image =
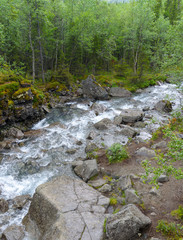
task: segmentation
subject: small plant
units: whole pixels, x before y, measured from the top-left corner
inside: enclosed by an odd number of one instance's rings
[[[157,232],[161,232],[163,235],[169,237],[166,239],[173,240],[178,240],[182,239],[183,235],[183,226],[181,224],[177,224],[173,223],[174,222],[168,223],[168,222],[163,220],[159,220],[158,222],[158,226],[156,227],[157,231]]]
[[[110,205],[116,205],[117,203],[117,199],[113,197],[111,198],[110,199]]]
[[[115,162],[119,162],[123,161],[123,160],[128,158],[128,154],[126,148],[119,143],[117,143],[113,144],[110,148],[107,149],[106,154],[110,164]]]
[[[181,206],[179,206],[179,208],[171,212],[171,215],[177,217],[179,219],[183,220],[183,207]]]
[[[103,228],[103,232],[106,233],[106,226],[107,218],[105,218]]]

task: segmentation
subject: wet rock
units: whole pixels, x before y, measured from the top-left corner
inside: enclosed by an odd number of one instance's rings
[[[40,166],[37,162],[31,161],[29,161],[25,163],[22,163],[22,167],[20,164],[19,176],[20,175],[34,174],[40,171]]]
[[[99,192],[104,193],[110,192],[112,189],[111,185],[107,184],[104,185],[100,188],[98,190]]]
[[[14,127],[10,128],[7,132],[6,138],[7,137],[11,137],[19,139],[22,139],[24,137],[24,133],[20,130]]]
[[[124,125],[120,125],[121,130],[117,133],[119,133],[130,138],[132,138],[136,136],[137,135],[137,131],[131,127]]]
[[[76,145],[80,146],[84,143],[80,140],[77,140],[76,143]]]
[[[82,163],[85,161],[79,160],[75,160],[77,161],[73,161],[71,164],[74,169],[76,166],[80,166],[84,164]]]
[[[55,128],[53,127],[57,128],[61,128],[66,129],[67,127],[63,124],[60,122],[55,122],[51,124],[47,127],[46,128],[50,129],[51,128]]]
[[[9,206],[8,201],[4,200],[6,199],[1,198],[0,201],[0,213],[4,213],[8,211],[9,210]]]
[[[145,147],[144,147],[140,148],[140,149],[136,151],[136,155],[139,156],[143,157],[147,157],[151,158],[156,157],[156,154],[154,150],[149,149]]]
[[[106,90],[103,88],[97,83],[95,78],[93,77],[95,76],[88,76],[88,78],[87,79],[82,81],[82,86],[83,94],[84,96],[98,100],[108,100],[109,98],[109,96]]]
[[[75,154],[77,150],[75,149],[69,149],[65,152],[68,154],[72,154],[71,155]]]
[[[160,101],[154,106],[155,110],[162,112],[167,112],[168,113],[172,111],[172,103],[170,101],[166,100],[162,100]]]
[[[101,178],[100,179],[89,181],[88,180],[88,184],[95,188],[101,187],[108,182],[106,181],[108,180]]]
[[[136,236],[140,232],[138,231],[142,230],[151,224],[151,220],[142,213],[135,205],[131,204],[128,205],[123,207],[120,212],[111,215],[107,218],[106,225],[106,233],[107,237],[111,240],[129,240]]]
[[[110,119],[106,118],[105,118],[100,121],[94,124],[94,127],[99,130],[106,130],[110,128],[112,124],[112,121]]]
[[[8,150],[12,148],[13,144],[13,141],[11,140],[5,140],[1,142],[0,143],[0,148],[1,150],[4,149]]]
[[[98,148],[96,144],[95,143],[91,143],[89,142],[86,147],[85,150],[86,153],[91,153],[97,149]]]
[[[118,188],[119,188],[123,191],[127,189],[132,187],[132,184],[131,179],[129,175],[125,175],[127,176],[121,176],[119,179],[117,184]]]
[[[50,113],[50,109],[47,107],[49,106],[43,105],[42,108],[43,109],[45,113]]]
[[[163,174],[162,175],[161,174],[157,180],[159,183],[164,183],[169,181],[169,179],[167,175]]]
[[[106,109],[106,107],[104,105],[96,103],[93,103],[91,107],[91,111],[92,109],[94,111],[96,115],[100,115],[99,114],[104,112]]]
[[[135,190],[133,189],[129,189],[125,190],[125,203],[128,204],[130,203],[135,204],[141,204],[142,202],[139,196],[137,195]]]
[[[97,135],[97,133],[93,131],[91,131],[88,136],[87,139],[90,140],[94,140]]]
[[[128,97],[132,96],[132,93],[129,91],[123,88],[119,87],[112,87],[109,92],[109,95],[113,97]]]
[[[143,90],[141,89],[137,89],[136,92],[137,93],[139,94],[143,92]]]
[[[97,175],[99,172],[96,160],[94,158],[93,160],[89,160],[83,161],[82,165],[78,165],[74,168],[74,172],[86,182],[87,181],[91,178]]]
[[[145,106],[143,109],[144,113],[145,111],[149,111],[150,109],[150,107],[149,106]]]
[[[144,115],[143,111],[142,111],[138,109],[124,109],[118,117],[115,117],[114,121],[116,124],[129,123],[134,123],[138,121],[141,121],[143,119]]]
[[[137,122],[134,124],[134,127],[139,128],[145,128],[147,124],[144,122],[139,122],[141,121]]]
[[[31,196],[29,195],[23,195],[15,197],[12,201],[13,201],[13,208],[17,209],[22,210],[25,205],[31,200]]]
[[[2,240],[23,240],[25,235],[24,230],[25,229],[21,226],[19,226],[14,224],[6,228],[2,235]]]
[[[105,197],[82,181],[77,179],[73,179],[66,176],[62,176],[53,180],[50,182],[40,185],[36,190],[28,214],[23,221],[26,226],[26,230],[32,233],[33,237],[32,239],[37,239],[39,234],[39,239],[52,240],[81,240],[90,239],[101,240],[103,237],[103,226],[105,217],[104,213],[109,204],[109,199]],[[33,230],[37,228],[37,232]]]

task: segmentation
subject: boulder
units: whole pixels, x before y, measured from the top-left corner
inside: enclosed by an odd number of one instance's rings
[[[161,174],[157,180],[159,183],[164,183],[169,181],[169,179],[167,175],[163,174],[162,175]]]
[[[129,126],[124,125],[120,125],[121,130],[117,133],[119,133],[130,138],[132,138],[136,136],[137,135],[137,131],[131,127]]]
[[[33,235],[32,239],[57,240],[84,240],[88,239],[95,240],[101,240],[103,237],[103,226],[105,218],[105,214],[104,213],[109,204],[109,199],[103,196],[97,191],[87,185],[87,184],[80,180],[71,178],[66,176],[61,176],[47,183],[41,185],[37,188],[30,206],[29,211],[23,222],[26,226],[26,230]]]
[[[8,211],[9,209],[9,205],[7,200],[6,202],[6,200],[2,198],[1,200],[0,198],[0,213],[4,213]]]
[[[126,176],[121,176],[119,179],[117,184],[118,188],[119,188],[123,191],[127,189],[132,187],[132,184],[131,179],[129,175],[124,175]]]
[[[98,190],[99,192],[104,193],[110,192],[112,189],[111,185],[107,184],[104,185],[100,188]]]
[[[123,88],[119,87],[112,87],[109,92],[109,95],[113,97],[129,97],[133,94],[131,92]]]
[[[25,205],[31,200],[31,196],[29,195],[20,195],[22,196],[18,196],[13,199],[13,208],[17,209],[22,210]]]
[[[13,127],[9,129],[7,133],[7,137],[11,137],[21,139],[24,137],[24,133],[20,130],[14,127]]]
[[[101,187],[108,182],[106,181],[108,180],[101,178],[100,179],[88,181],[88,184],[95,188]]]
[[[142,111],[138,109],[124,109],[119,116],[115,117],[114,122],[114,123],[118,125],[118,124],[127,123],[134,123],[138,121],[141,121],[143,119],[144,115],[143,111]]]
[[[128,189],[126,190],[125,191],[125,203],[128,204],[130,203],[135,204],[141,204],[142,202],[138,195],[136,193],[134,189]]]
[[[91,111],[92,109],[94,111],[96,115],[100,115],[99,114],[104,112],[106,109],[106,107],[104,105],[96,103],[93,103],[91,107]]]
[[[154,150],[149,149],[145,147],[144,147],[140,148],[140,149],[136,151],[137,156],[146,157],[152,158],[157,156],[156,155],[156,154]]]
[[[94,127],[99,130],[106,130],[110,128],[112,124],[112,121],[110,119],[106,118],[105,118],[100,121],[94,124]]]
[[[74,169],[74,172],[86,182],[87,181],[94,176],[96,176],[99,172],[97,164],[97,161],[94,159],[92,160],[83,161],[82,164],[77,165]]]
[[[166,100],[162,100],[157,103],[156,104],[154,107],[155,110],[162,112],[164,112],[168,113],[172,111],[172,103],[170,101]]]
[[[128,205],[123,207],[120,212],[111,215],[107,218],[106,225],[106,233],[107,237],[111,240],[129,240],[136,236],[140,232],[138,231],[142,230],[151,224],[151,220],[140,211],[135,205],[131,204]]]
[[[106,90],[97,83],[95,78],[93,77],[95,76],[88,76],[88,78],[87,79],[82,81],[82,85],[83,95],[87,97],[92,98],[96,100],[108,100],[109,98],[109,96]]]
[[[88,135],[87,139],[90,140],[94,140],[94,139],[97,135],[97,133],[93,131],[91,131]]]
[[[5,229],[2,235],[2,239],[5,240],[23,240],[25,236],[24,229],[22,226],[18,226],[14,224],[10,226]]]

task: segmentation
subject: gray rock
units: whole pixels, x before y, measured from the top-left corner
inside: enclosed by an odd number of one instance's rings
[[[159,183],[162,183],[170,181],[169,180],[168,176],[164,174],[162,174],[162,176],[161,174],[157,180]]]
[[[110,192],[112,189],[111,185],[107,184],[104,185],[100,188],[97,190],[102,193]]]
[[[91,131],[88,136],[87,139],[90,140],[94,140],[94,139],[97,135],[97,133],[93,131]]]
[[[123,207],[120,212],[119,212],[108,217],[106,223],[106,233],[107,237],[111,240],[129,240],[136,236],[139,232],[141,230],[145,228],[151,224],[151,220],[142,213],[135,205],[131,204],[128,205]]]
[[[119,87],[112,87],[109,92],[109,95],[113,97],[128,97],[132,96],[132,93],[129,91],[123,88]]]
[[[23,222],[26,226],[26,230],[33,235],[32,239],[57,240],[85,240],[89,239],[94,240],[101,240],[103,237],[103,226],[105,217],[104,213],[109,204],[109,199],[105,197],[82,181],[77,179],[72,179],[66,176],[62,176],[40,186],[36,190],[29,211]]]
[[[86,153],[90,153],[94,151],[98,148],[96,144],[95,143],[91,143],[89,142],[86,147],[85,150]]]
[[[4,198],[0,199],[0,213],[4,213],[8,211],[9,210],[9,206],[8,202],[4,199],[2,199]]]
[[[136,204],[141,204],[142,202],[139,196],[138,197],[134,189],[128,189],[126,190],[125,191],[125,203],[127,204],[131,203]]]
[[[125,175],[127,176],[121,176],[119,179],[117,184],[118,188],[119,188],[123,191],[127,189],[132,187],[132,184],[131,179],[129,175]]]
[[[145,106],[143,109],[143,111],[149,111],[150,107],[149,106]]]
[[[152,238],[149,239],[151,240],[160,240],[162,239],[152,237]]]
[[[99,130],[105,130],[110,128],[112,124],[112,121],[110,120],[111,119],[105,118],[100,121],[94,124],[94,127]]]
[[[93,103],[91,107],[91,111],[92,109],[94,111],[96,115],[100,115],[99,114],[104,112],[106,109],[106,107],[104,105],[96,103]]]
[[[136,151],[137,156],[146,157],[151,158],[156,157],[156,154],[154,150],[149,149],[145,147],[144,147],[140,148],[140,149]]]
[[[134,123],[138,121],[141,121],[143,119],[144,115],[143,111],[142,111],[138,109],[124,109],[121,113],[120,115],[121,119],[121,123]],[[118,117],[118,121],[120,120]]]
[[[24,206],[31,200],[31,196],[29,195],[20,195],[22,196],[18,196],[13,199],[13,208],[17,209],[21,209],[19,210],[23,209]]]
[[[152,146],[152,148],[156,149],[159,148],[166,148],[167,146],[167,145],[166,141],[162,141],[158,143],[157,143]]]
[[[150,194],[156,196],[160,195],[160,194],[159,190],[155,187],[153,187],[149,192]]]
[[[23,240],[25,235],[24,230],[25,229],[21,226],[18,226],[14,224],[6,228],[2,235],[2,239],[7,240]]]
[[[108,100],[109,98],[109,96],[106,90],[99,85],[96,81],[96,79],[92,76],[88,76],[88,78],[87,79],[82,81],[82,85],[83,95],[88,97],[91,98],[98,100]]]
[[[145,128],[147,124],[144,122],[139,122],[141,121],[137,122],[134,124],[134,127],[139,128]]]
[[[136,93],[140,93],[139,94],[143,92],[143,90],[142,89],[138,89],[137,88]]]
[[[136,136],[137,135],[137,131],[131,127],[124,125],[120,125],[121,129],[119,133],[125,136],[132,138]]]
[[[19,139],[22,139],[24,137],[24,133],[20,130],[14,127],[13,127],[9,129],[7,133],[7,137],[11,137]]]
[[[71,155],[76,153],[77,150],[75,149],[70,149],[66,150],[67,155],[68,154],[72,154]]]
[[[155,110],[162,112],[167,112],[168,113],[172,111],[172,103],[170,101],[166,100],[162,100],[157,103],[156,104],[154,107]]]
[[[96,176],[99,172],[96,160],[94,159],[92,160],[83,161],[83,164],[81,165],[79,165],[74,168],[74,172],[86,182],[87,181],[94,176]]]
[[[88,180],[88,184],[95,188],[101,187],[108,182],[106,181],[108,180],[101,178],[100,179],[89,181]]]

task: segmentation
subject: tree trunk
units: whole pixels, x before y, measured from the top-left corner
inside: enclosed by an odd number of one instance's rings
[[[35,53],[32,41],[32,36],[31,31],[32,27],[31,20],[31,14],[29,14],[29,39],[32,52],[32,71],[33,85],[35,81]]]

